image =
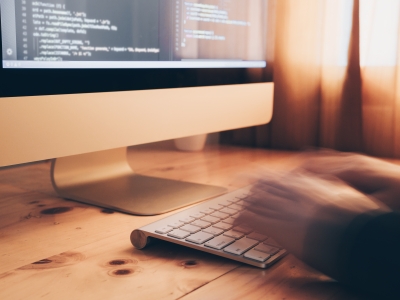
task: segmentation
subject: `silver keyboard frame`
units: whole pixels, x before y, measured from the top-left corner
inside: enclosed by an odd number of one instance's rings
[[[197,212],[202,209],[207,209],[210,205],[217,204],[223,201],[237,197],[241,197],[249,192],[251,187],[245,187],[247,188],[240,189],[206,201],[177,213],[164,218],[134,230],[131,234],[131,243],[138,249],[142,249],[152,242],[152,238],[163,240],[198,250],[213,254],[230,259],[244,263],[261,268],[268,268],[287,254],[287,250],[283,249],[263,262],[256,261],[243,256],[247,251],[241,255],[235,255],[223,251],[223,249],[219,250],[205,246],[204,244],[196,244],[185,240],[172,237],[167,234],[160,234],[156,232],[156,230],[170,224],[175,221],[179,221],[183,217],[188,216],[192,213]]]

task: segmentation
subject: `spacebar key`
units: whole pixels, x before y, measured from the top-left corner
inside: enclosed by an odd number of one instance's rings
[[[245,252],[254,246],[258,244],[258,241],[246,238],[241,238],[243,239],[238,240],[224,249],[224,251],[232,254],[239,255],[243,254]]]

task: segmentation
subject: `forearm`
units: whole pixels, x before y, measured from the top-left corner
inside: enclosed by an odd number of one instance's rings
[[[400,280],[400,214],[394,212],[378,216],[370,220],[361,227],[359,225],[360,219],[355,220],[346,232],[338,252],[343,258],[341,262],[341,278],[346,283],[356,288],[386,299],[400,299],[400,290],[399,286]]]
[[[360,215],[349,212],[342,211],[336,216],[337,221],[333,223],[332,219],[322,217],[326,214],[332,214],[332,207],[325,207],[315,213],[321,217],[315,220],[309,227],[304,241],[304,245],[301,253],[296,253],[304,262],[337,280],[342,282],[346,281],[347,267],[346,263],[349,259],[350,251],[353,246],[353,242],[362,228],[372,220],[379,216],[387,213],[387,211],[382,209],[369,210]]]
[[[400,258],[400,214],[381,210],[374,210],[355,217],[345,228],[334,227],[330,224],[316,223],[310,228],[305,241],[305,245],[300,258],[313,267],[341,282],[368,294],[373,294],[381,299],[400,299]]]

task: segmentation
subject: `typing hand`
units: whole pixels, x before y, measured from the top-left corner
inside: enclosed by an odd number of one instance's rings
[[[393,209],[400,210],[400,166],[374,158],[362,155],[336,152],[332,151],[322,151],[306,161],[302,168],[310,172],[318,174],[327,174],[334,175],[360,191],[367,194],[371,195]]]
[[[246,223],[260,232],[272,237],[285,248],[289,251],[318,269],[332,276],[336,274],[336,248],[339,243],[342,234],[350,222],[357,216],[363,213],[379,210],[386,211],[380,202],[374,200],[349,186],[335,177],[325,178],[308,173],[297,171],[281,176],[274,175],[260,181],[253,187],[252,194],[249,198],[247,212],[241,214],[237,219],[237,223]],[[312,240],[312,254],[306,244],[310,237],[310,233],[313,233]]]

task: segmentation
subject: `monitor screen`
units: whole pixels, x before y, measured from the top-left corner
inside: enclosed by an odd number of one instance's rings
[[[266,67],[265,56],[265,26],[267,14],[265,0],[255,0],[251,2],[240,0],[118,0],[111,1],[86,0],[0,0],[1,8],[1,38],[2,54],[0,76],[3,85],[0,97],[85,93],[153,89],[244,83],[247,68],[262,68]]]
[[[248,14],[247,1],[233,1],[229,0],[209,1],[185,0],[118,0],[110,1],[88,0],[2,0],[1,13],[2,24],[3,68],[73,68],[77,69],[98,68],[263,68],[266,64],[261,53],[251,55],[249,45],[259,45],[249,40],[260,37],[250,35],[252,31],[261,29],[263,9],[259,14]]]

